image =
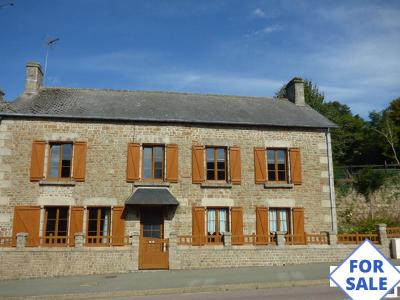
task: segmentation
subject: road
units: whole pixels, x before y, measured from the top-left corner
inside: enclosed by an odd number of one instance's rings
[[[183,294],[175,295],[177,294],[169,295],[146,296],[119,298],[109,298],[107,299],[120,300],[218,300],[259,300],[263,299],[280,300],[292,299],[301,300],[322,300],[320,299],[328,300],[347,299],[339,289],[326,286],[312,286],[308,287],[277,288],[266,289],[250,290],[243,290],[222,292],[204,293]]]

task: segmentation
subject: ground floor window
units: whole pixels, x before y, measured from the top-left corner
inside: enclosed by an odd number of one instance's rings
[[[207,228],[208,242],[215,243],[222,243],[223,241],[225,232],[229,232],[229,212],[228,208],[207,208]]]
[[[111,211],[111,207],[88,207],[87,210],[88,221],[87,228],[87,242],[95,244],[108,243],[110,238]]]
[[[45,207],[45,235],[44,242],[47,244],[58,244],[67,242],[68,230],[69,207]]]
[[[289,233],[290,231],[290,209],[288,208],[270,208],[269,211],[269,228],[271,233],[276,233],[277,231],[281,231]]]

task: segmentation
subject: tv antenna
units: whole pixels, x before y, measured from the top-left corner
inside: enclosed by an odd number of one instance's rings
[[[44,77],[44,82],[46,79],[47,70],[48,58],[49,50],[52,46],[56,45],[54,44],[60,40],[58,37],[54,37],[52,38],[48,38],[46,42],[46,55],[45,60]]]

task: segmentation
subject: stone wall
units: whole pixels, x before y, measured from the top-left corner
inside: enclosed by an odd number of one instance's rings
[[[179,144],[179,183],[171,183],[169,190],[180,201],[175,215],[165,222],[165,237],[171,229],[179,235],[191,234],[191,206],[242,206],[244,213],[244,234],[255,232],[255,206],[292,207],[305,207],[305,228],[307,232],[331,231],[332,222],[329,193],[328,162],[325,133],[321,130],[308,129],[246,128],[203,126],[183,126],[136,124],[122,123],[117,124],[86,121],[66,121],[3,119],[0,124],[0,235],[12,235],[13,208],[18,205],[85,205],[124,205],[125,201],[135,189],[135,185],[126,181],[127,148],[128,142],[173,144]],[[57,186],[29,181],[32,140],[59,141],[87,141],[88,148],[87,155],[86,178],[85,182],[76,182],[68,186]],[[205,188],[191,182],[191,148],[194,143],[205,145],[231,146],[236,145],[241,146],[242,180],[241,185],[234,185],[228,188]],[[300,147],[302,159],[302,185],[286,188],[268,188],[254,183],[254,159],[253,150],[255,146],[274,147]],[[134,211],[128,211],[126,229],[127,235],[140,228],[137,215]]]
[[[37,278],[46,277],[97,274],[118,273],[129,272],[137,269],[137,263],[131,247],[124,247],[120,248],[86,248],[82,249],[66,248],[28,248],[17,250],[13,248],[0,248],[0,280],[9,279]]]

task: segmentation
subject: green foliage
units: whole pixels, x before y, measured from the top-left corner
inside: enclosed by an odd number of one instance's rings
[[[356,191],[360,194],[364,196],[367,202],[371,201],[370,200],[370,196],[375,192],[381,188],[385,182],[385,173],[369,168],[362,169],[356,176],[353,185]]]
[[[377,231],[377,225],[382,223],[387,225],[389,227],[396,227],[400,225],[400,224],[399,220],[391,219],[393,218],[379,218],[375,219],[366,219],[359,221],[355,224],[351,223],[342,224],[339,229],[338,231],[341,233],[356,233],[354,232],[363,233],[372,233]]]

